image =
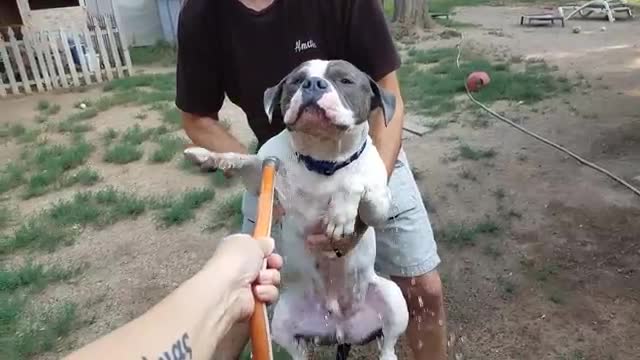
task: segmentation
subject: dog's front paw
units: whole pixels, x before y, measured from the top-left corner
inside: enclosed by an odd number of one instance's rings
[[[358,208],[360,200],[360,193],[352,193],[339,193],[333,196],[324,222],[326,227],[325,232],[326,236],[333,241],[338,241],[353,235],[355,231],[355,227],[358,214]]]
[[[214,169],[227,170],[236,169],[244,167],[248,163],[255,160],[256,156],[236,153],[216,153],[200,147],[190,147],[184,150],[184,157],[196,165],[200,166],[202,170],[216,170]]]

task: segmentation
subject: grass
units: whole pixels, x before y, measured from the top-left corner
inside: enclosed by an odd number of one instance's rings
[[[48,251],[52,251],[61,245],[71,244],[75,236],[73,229],[63,228],[54,225],[45,218],[39,217],[34,217],[22,223],[20,227],[16,229],[14,233],[8,236],[3,237],[0,241],[0,254],[6,254],[18,250],[27,248]]]
[[[106,152],[103,158],[104,162],[115,164],[119,164],[121,165],[130,163],[136,161],[140,160],[143,156],[143,150],[137,145],[129,143],[122,143],[111,146]]]
[[[23,165],[20,165],[13,162],[9,162],[0,172],[0,194],[5,193],[22,185],[25,179],[26,170]]]
[[[118,92],[124,92],[138,89],[139,88],[147,88],[158,91],[174,92],[176,85],[174,73],[169,73],[165,74],[144,74],[127,77],[114,80],[106,84],[103,88],[104,91],[111,92],[113,91]]]
[[[161,209],[157,216],[157,220],[165,227],[180,225],[195,218],[195,211],[201,207],[206,203],[213,200],[215,196],[214,190],[204,189],[195,189],[187,192],[176,198],[170,199],[166,199],[160,204]]]
[[[437,237],[440,242],[453,247],[458,247],[473,246],[480,235],[493,234],[497,234],[500,230],[498,224],[490,220],[485,220],[474,225],[458,224],[452,224],[445,226],[442,230],[438,232]]]
[[[85,186],[90,186],[94,185],[99,182],[102,178],[96,170],[87,167],[81,169],[73,175],[64,178],[61,182],[63,187],[69,187],[78,184]]]
[[[59,145],[47,146],[43,146],[38,149],[33,157],[32,161],[35,168],[34,172],[27,181],[27,188],[23,196],[25,198],[29,198],[41,195],[49,191],[50,187],[59,181],[64,173],[77,167],[85,163],[88,158],[95,148],[84,141],[69,146]]]
[[[550,74],[550,68],[544,63],[538,63],[527,66],[524,71],[512,71],[509,63],[503,63],[493,64],[486,59],[472,55],[463,53],[460,70],[456,65],[457,50],[453,48],[438,48],[427,50],[409,49],[405,64],[399,71],[398,75],[409,107],[421,114],[434,116],[454,111],[459,107],[455,97],[464,94],[464,86],[467,75],[474,71],[484,71],[491,75],[491,83],[473,96],[480,101],[489,104],[498,100],[521,101],[527,104],[531,104],[560,93],[570,91],[571,84]]]
[[[16,138],[25,134],[27,130],[26,127],[21,124],[12,124],[9,128],[9,135],[12,137]]]
[[[0,311],[4,313],[0,323],[4,330],[0,334],[0,342],[6,344],[0,350],[0,358],[7,360],[19,360],[31,358],[38,354],[54,350],[61,340],[65,336],[72,330],[77,318],[76,307],[73,303],[66,303],[55,305],[44,311],[40,310],[37,314],[32,314],[27,307],[26,301],[17,297],[5,297],[0,299]]]
[[[39,290],[45,287],[49,283],[67,280],[73,276],[77,271],[55,267],[46,268],[42,265],[29,262],[17,268],[12,269],[4,268],[0,269],[0,293],[13,292],[22,288],[29,288]]]
[[[180,112],[177,108],[173,107],[163,110],[162,115],[162,121],[166,124],[171,126],[175,128],[180,127],[182,123],[181,113]]]
[[[493,158],[496,154],[495,150],[491,149],[486,150],[482,149],[478,149],[474,148],[467,144],[461,144],[458,148],[459,156],[464,159],[477,161],[482,159]]]
[[[65,120],[61,121],[58,125],[58,131],[62,133],[77,133],[88,132],[93,128],[91,126],[82,122],[96,117],[99,113],[97,109],[91,108],[86,109],[68,116]]]
[[[51,105],[46,111],[43,111],[43,114],[48,116],[55,115],[59,113],[61,109],[61,106],[57,104],[53,104],[55,105]]]
[[[137,123],[133,126],[126,129],[121,138],[121,142],[133,145],[140,145],[144,142],[148,140],[153,134],[153,129],[149,129],[143,130]]]
[[[205,228],[210,231],[214,231],[224,227],[228,227],[234,229],[238,229],[241,227],[243,218],[242,211],[242,205],[243,193],[239,192],[228,197],[213,211],[210,224]]]
[[[154,64],[159,65],[174,65],[176,62],[177,56],[176,47],[165,41],[160,41],[152,46],[138,47],[132,47],[130,50],[131,59],[133,64],[138,65],[150,65]]]
[[[14,212],[14,210],[5,205],[1,205],[3,206],[0,206],[0,230],[3,230],[9,226],[13,221],[15,217]]]
[[[43,309],[29,304],[32,298],[49,284],[67,280],[77,274],[79,269],[64,269],[56,267],[46,267],[30,262],[14,268],[0,267],[0,345],[0,358],[8,360],[14,360],[30,358],[37,354],[53,350],[59,344],[60,340],[72,330],[76,317],[75,305],[68,303],[56,305]]]
[[[108,146],[109,144],[110,146],[112,142],[117,139],[119,135],[118,131],[112,128],[108,128],[102,135],[102,139],[104,144]]]
[[[169,129],[164,126],[148,129],[144,129],[137,124],[133,126],[128,128],[120,137],[116,130],[110,129],[103,135],[103,140],[106,146],[111,145],[114,140],[119,137],[121,141],[117,144],[113,145],[108,148],[103,159],[105,162],[117,164],[125,164],[140,160],[143,156],[143,151],[139,146],[150,139],[155,138],[161,147],[151,155],[152,162],[165,162],[171,160],[178,150],[178,141],[176,137],[162,136],[168,133]]]
[[[63,176],[67,171],[72,170],[84,164],[95,149],[95,147],[84,141],[79,141],[68,146],[62,145],[58,145],[42,146],[38,148],[32,160],[34,169],[34,173],[27,179],[26,188],[23,194],[23,198],[27,199],[45,194],[56,184],[61,180]]]
[[[20,143],[31,143],[37,140],[40,134],[41,134],[41,130],[39,129],[28,129],[21,135],[17,137],[17,142]]]
[[[42,112],[48,110],[51,105],[49,101],[45,100],[42,100],[37,103],[36,110]]]
[[[161,200],[150,198],[142,198],[132,193],[119,190],[113,187],[108,187],[95,191],[85,191],[76,193],[71,199],[58,201],[48,208],[27,219],[9,235],[5,235],[0,238],[0,255],[9,253],[24,249],[46,251],[52,251],[61,246],[72,244],[81,229],[90,226],[97,228],[102,228],[127,219],[135,219],[150,209],[157,210],[156,218],[165,226],[175,226],[194,218],[196,210],[200,208],[206,203],[214,199],[215,193],[208,189],[193,189],[179,196],[167,197]]]
[[[70,200],[60,201],[55,204],[47,211],[45,215],[48,220],[55,225],[63,227],[68,226],[84,226],[93,225],[99,228],[112,224],[125,219],[135,218],[145,212],[149,203],[133,194],[119,191],[112,187],[108,187],[96,192],[82,192],[78,193]]]
[[[174,135],[165,135],[158,138],[157,143],[159,147],[151,154],[150,159],[151,163],[165,163],[170,161],[184,148],[185,142],[182,138]]]

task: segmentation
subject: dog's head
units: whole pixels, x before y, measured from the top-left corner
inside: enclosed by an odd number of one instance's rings
[[[266,90],[264,94],[264,104],[267,115],[272,119],[274,111],[280,110],[287,128],[291,131],[297,131],[313,135],[333,135],[347,131],[367,123],[372,111],[378,108],[382,110],[386,126],[392,118],[395,110],[395,96],[379,87],[376,82],[349,62],[340,60],[327,61],[323,60],[311,60],[303,63],[286,76],[279,84]]]

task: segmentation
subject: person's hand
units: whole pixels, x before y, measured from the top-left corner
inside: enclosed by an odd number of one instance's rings
[[[345,255],[355,247],[362,236],[369,227],[361,221],[358,216],[356,223],[355,230],[353,234],[338,240],[331,240],[325,233],[325,226],[320,223],[310,230],[305,240],[305,243],[308,248],[313,251],[326,252],[334,252],[336,256],[341,257]]]
[[[280,269],[284,263],[282,257],[273,253],[274,247],[274,240],[270,238],[256,239],[246,234],[237,234],[226,237],[219,246],[210,264],[216,264],[217,269],[224,269],[224,274],[219,275],[225,276],[230,285],[229,292],[233,301],[231,305],[233,314],[237,321],[247,320],[252,315],[254,308],[254,296],[264,303],[271,303],[277,300],[279,294],[278,287],[280,283]],[[267,268],[262,269],[266,260]]]

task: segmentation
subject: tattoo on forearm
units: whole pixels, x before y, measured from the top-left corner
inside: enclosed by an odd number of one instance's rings
[[[170,350],[165,352],[160,356],[159,355],[158,360],[188,360],[193,359],[192,350],[188,343],[189,337],[187,333],[186,333],[172,345]],[[142,360],[149,360],[146,356],[142,356]]]

